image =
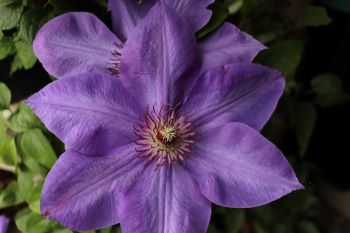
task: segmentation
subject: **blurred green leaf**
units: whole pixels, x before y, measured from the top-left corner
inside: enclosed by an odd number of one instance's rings
[[[257,62],[267,66],[275,68],[280,70],[284,72],[287,77],[289,77],[293,75],[297,67],[300,62],[304,46],[304,42],[297,40],[282,40],[275,43],[268,49],[259,54],[256,60]]]
[[[9,117],[8,121],[8,125],[10,129],[16,132],[23,132],[32,129],[39,128],[43,128],[43,126],[41,122],[40,121],[26,104],[22,103],[21,103],[17,111]]]
[[[317,112],[315,107],[312,103],[308,102],[295,102],[289,105],[289,118],[293,129],[295,133],[297,142],[299,147],[300,155],[303,156],[307,150],[316,122],[317,116]]]
[[[18,212],[16,216],[15,217],[15,222],[18,229],[23,233],[72,233],[72,231],[71,231],[62,227],[56,222],[45,220],[41,215],[34,213],[29,209],[23,209],[22,211]]]
[[[10,75],[12,75],[17,71],[23,68],[23,66],[18,56],[19,55],[15,55],[15,56],[11,63],[10,71]]]
[[[96,231],[99,233],[113,233],[113,227],[109,227]]]
[[[11,102],[11,93],[7,86],[4,83],[0,82],[0,110],[7,109],[9,106]]]
[[[242,0],[226,0],[225,3],[227,7],[229,14],[234,14],[238,12],[241,8],[243,6],[243,2],[245,1]]]
[[[6,137],[7,139],[6,131],[6,127],[4,119],[2,116],[1,110],[0,112],[0,144]]]
[[[15,138],[6,138],[0,142],[0,163],[3,164],[15,167],[17,166],[17,152],[16,145],[14,139]]]
[[[43,134],[41,130],[39,129],[35,129],[24,132],[20,140],[20,145],[23,152],[24,153],[28,156],[32,157],[33,158],[39,163],[44,166],[50,169],[55,162],[56,160],[56,156],[54,151],[49,142]]]
[[[15,42],[15,46],[17,51],[17,55],[19,60],[25,69],[29,69],[33,67],[35,64],[37,60],[32,48],[32,44],[29,42],[20,40]]]
[[[14,53],[15,53],[15,48],[14,44],[12,40],[13,39],[6,36],[5,36],[0,39],[0,60],[1,60]]]
[[[313,79],[312,78],[311,85],[313,90],[316,94],[317,95],[315,101],[317,104],[323,107],[328,107],[342,103],[349,100],[350,98],[349,94],[348,94],[343,91],[342,84],[341,80],[339,78],[332,74],[324,74],[318,76]]]
[[[18,173],[18,180],[17,180],[19,187],[18,192],[19,190],[19,195],[27,202],[30,208],[34,212],[39,214],[40,212],[40,195],[42,187],[44,180],[43,176],[39,173],[35,173],[30,171],[26,169],[21,169]]]
[[[12,181],[6,188],[6,189],[0,192],[0,209],[9,207],[15,205],[19,204],[25,200],[19,195],[17,182],[16,181]]]
[[[0,30],[8,30],[13,28],[17,26],[20,20],[22,12],[24,8],[23,3],[22,5],[22,0],[0,0]]]
[[[25,12],[22,17],[20,24],[18,36],[16,38],[15,45],[17,52],[18,59],[21,63],[25,69],[29,69],[33,67],[37,60],[32,48],[32,42],[37,32],[40,28],[50,17],[43,9],[39,8],[31,8]]]
[[[302,221],[298,226],[298,232],[301,233],[320,233],[320,232],[314,223],[307,221]]]
[[[326,10],[324,7],[314,6],[310,6],[305,9],[305,12],[302,18],[301,17],[301,22],[300,24],[304,26],[314,26],[316,27],[319,26],[331,24],[332,20],[328,15]]]
[[[209,22],[203,29],[198,32],[198,37],[201,38],[218,28],[225,20],[229,15],[228,9],[226,8],[225,4],[222,3],[218,1],[217,1],[209,7],[213,10],[213,12],[212,16]]]

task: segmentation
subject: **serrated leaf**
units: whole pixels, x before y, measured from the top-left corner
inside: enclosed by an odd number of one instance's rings
[[[11,93],[7,86],[4,83],[0,82],[0,110],[7,109],[9,106],[11,102]]]
[[[15,47],[13,42],[11,38],[5,36],[0,39],[0,60],[4,59],[5,58],[10,55],[12,55],[15,51]]]
[[[304,42],[297,40],[285,40],[283,41],[279,41],[275,43],[268,49],[259,54],[256,60],[257,62],[270,67],[278,69],[284,72],[287,77],[290,77],[295,71],[300,62],[304,46]]]
[[[350,95],[344,92],[343,89],[341,80],[339,78],[332,74],[324,74],[318,76],[313,79],[312,78],[311,85],[313,90],[316,94],[315,102],[319,105],[323,107],[329,107],[335,105],[340,104],[350,99]]]
[[[9,117],[8,122],[8,124],[9,128],[15,132],[23,132],[32,129],[39,128],[43,128],[43,126],[41,122],[40,121],[26,104],[22,103],[21,103],[17,111]]]
[[[18,166],[17,165],[17,152],[16,145],[14,139],[15,138],[6,138],[0,142],[0,163],[3,164],[14,167]]]
[[[22,3],[22,0],[0,0],[0,30],[8,30],[13,28],[17,26],[18,25],[21,18],[22,10],[23,12],[24,7]]]
[[[301,22],[300,24],[304,26],[314,26],[316,27],[319,26],[331,24],[332,20],[328,15],[326,10],[324,7],[314,6],[310,6],[305,9],[305,12],[302,18],[301,17]]]
[[[19,195],[18,190],[18,186],[16,181],[12,181],[6,188],[6,189],[0,192],[0,209],[5,208],[19,204],[24,201],[22,197]]]

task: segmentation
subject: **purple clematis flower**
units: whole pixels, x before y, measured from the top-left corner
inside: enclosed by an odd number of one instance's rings
[[[10,219],[3,215],[0,215],[0,233],[6,233],[7,231],[10,220]]]
[[[29,98],[27,102],[48,128],[66,144],[68,149],[58,160],[47,176],[42,192],[41,201],[42,214],[74,230],[93,230],[120,223],[123,233],[204,233],[207,229],[211,213],[211,203],[234,208],[245,208],[263,205],[279,198],[294,190],[302,188],[291,167],[279,149],[258,133],[274,110],[284,88],[284,80],[280,72],[256,64],[242,63],[215,66],[218,57],[209,62],[201,52],[201,45],[197,45],[191,26],[170,7],[163,3],[157,3],[131,33],[124,47],[120,79],[107,73],[92,72],[72,75],[55,81],[36,94]],[[220,32],[225,35],[225,28]]]
[[[55,18],[42,27],[38,33],[34,41],[33,46],[34,51],[39,60],[50,74],[58,78],[69,75],[92,71],[104,72],[118,76],[120,75],[120,64],[125,43],[130,34],[135,28],[139,21],[144,18],[151,7],[158,1],[163,1],[174,7],[178,14],[188,22],[193,32],[197,31],[207,23],[211,15],[207,7],[214,0],[149,0],[140,2],[136,0],[109,0],[109,9],[112,13],[113,33],[95,16],[89,13],[80,12],[78,13],[68,13]],[[199,49],[203,56],[205,68],[212,66],[223,65],[236,62],[251,62],[255,55],[266,47],[247,34],[241,31],[233,25],[226,23],[215,33],[199,44]]]

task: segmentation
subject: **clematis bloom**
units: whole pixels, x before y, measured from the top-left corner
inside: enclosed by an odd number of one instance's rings
[[[73,75],[57,80],[29,98],[27,102],[48,128],[66,144],[68,149],[58,160],[47,176],[42,192],[41,201],[42,214],[74,230],[93,230],[120,223],[123,233],[203,233],[207,230],[211,213],[211,203],[234,208],[245,208],[263,205],[279,198],[294,190],[302,188],[289,164],[279,149],[258,133],[270,116],[283,92],[284,80],[281,73],[258,64],[240,63],[224,66],[206,62],[193,34],[192,28],[170,6],[158,2],[129,36],[123,50],[120,79],[107,73],[93,72]]]
[[[112,14],[113,32],[110,31],[97,17],[90,13],[83,12],[67,13],[55,18],[42,27],[38,33],[33,43],[33,48],[36,55],[46,70],[52,75],[59,78],[84,72],[103,72],[117,76],[120,76],[120,65],[124,46],[130,34],[136,26],[145,16],[153,5],[158,1],[164,1],[173,6],[177,13],[189,23],[193,33],[203,27],[209,20],[211,13],[206,7],[214,0],[147,0],[140,3],[136,0],[109,0],[109,9]],[[235,62],[251,62],[255,55],[266,47],[249,35],[241,31],[233,25],[226,23],[215,33],[200,43],[199,48],[201,53],[203,54],[204,64],[214,66],[227,64]]]
[[[0,215],[0,233],[6,233],[7,231],[10,220],[10,219],[3,215]]]

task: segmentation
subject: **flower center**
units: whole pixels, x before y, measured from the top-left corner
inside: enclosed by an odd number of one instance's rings
[[[163,143],[171,143],[173,139],[177,138],[176,137],[176,129],[172,126],[164,126],[163,128],[158,131],[157,135],[157,139],[159,140]]]
[[[182,163],[191,150],[191,146],[194,142],[193,137],[195,133],[190,122],[187,121],[185,115],[177,112],[175,108],[163,108],[157,112],[154,108],[151,112],[147,111],[144,118],[138,126],[134,127],[134,131],[138,138],[135,142],[137,146],[136,151],[142,154],[138,157],[143,157],[147,158],[147,165],[154,161],[159,166],[166,164],[170,165],[174,163]]]

